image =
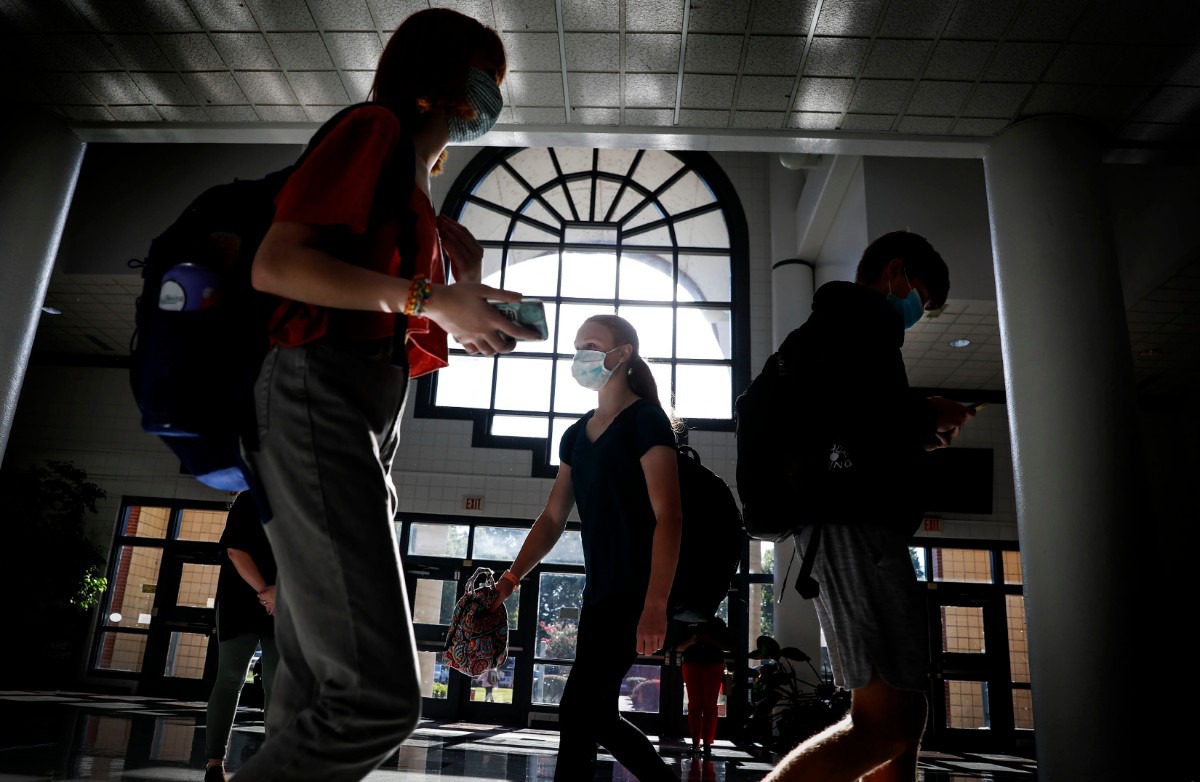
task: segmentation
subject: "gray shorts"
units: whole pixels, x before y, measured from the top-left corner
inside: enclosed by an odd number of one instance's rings
[[[835,684],[849,691],[867,686],[875,670],[893,688],[924,691],[928,686],[928,636],[924,597],[915,576],[908,547],[908,537],[887,528],[873,525],[824,525],[812,573],[821,590],[814,602],[829,652]],[[803,528],[795,537],[801,556],[811,536],[811,528]]]

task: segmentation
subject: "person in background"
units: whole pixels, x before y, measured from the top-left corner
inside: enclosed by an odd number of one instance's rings
[[[279,569],[276,633],[280,654],[266,741],[237,773],[237,781],[350,782],[364,778],[397,749],[419,722],[422,692],[412,622],[393,524],[398,498],[391,474],[409,380],[448,365],[447,333],[472,354],[511,352],[518,337],[536,338],[537,334],[508,320],[489,301],[519,302],[521,294],[480,284],[483,250],[464,227],[434,214],[429,177],[439,172],[448,145],[472,141],[487,132],[498,117],[507,58],[497,32],[458,12],[439,8],[417,11],[405,19],[386,44],[376,69],[370,104],[353,108],[316,144],[277,194],[274,221],[257,250],[251,273],[253,287],[283,300],[271,325],[271,345],[254,388],[260,446],[247,455],[274,514],[265,526]]]
[[[572,376],[584,387],[598,393],[598,406],[569,427],[561,438],[559,470],[546,505],[534,523],[511,567],[498,579],[495,608],[511,595],[520,580],[548,555],[562,535],[572,507],[578,505],[585,564],[585,581],[575,656],[560,704],[560,746],[554,776],[555,782],[578,782],[594,778],[599,743],[641,782],[673,781],[677,779],[646,736],[619,713],[621,682],[638,655],[650,655],[663,648],[667,627],[666,605],[678,559],[682,522],[674,424],[661,405],[652,371],[639,354],[638,334],[629,322],[615,315],[599,315],[588,318],[576,332]]]
[[[233,724],[254,653],[261,646],[262,650],[264,713],[269,711],[273,678],[279,657],[274,638],[275,587],[276,567],[268,540],[251,494],[244,491],[238,494],[231,505],[219,543],[221,564],[216,595],[216,630],[218,638],[218,661],[216,677],[208,702],[205,727],[206,767],[205,782],[226,782],[224,763]]]
[[[730,646],[728,629],[724,621],[715,616],[712,620],[696,625],[692,633],[675,647],[681,653],[683,677],[688,699],[688,721],[691,744],[690,754],[710,756],[715,739],[718,720],[718,702],[726,674],[725,655]]]

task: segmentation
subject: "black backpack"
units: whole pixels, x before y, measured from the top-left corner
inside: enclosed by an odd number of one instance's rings
[[[158,436],[180,459],[184,469],[209,487],[227,491],[253,490],[265,519],[270,515],[242,451],[257,446],[253,387],[269,345],[268,323],[281,300],[253,289],[249,273],[258,246],[273,221],[277,193],[308,153],[347,113],[362,104],[355,104],[337,113],[318,130],[295,163],[258,179],[239,179],[204,190],[167,229],[152,240],[147,258],[130,260],[129,266],[142,269],[143,290],[136,302],[135,330],[131,343],[130,381],[145,432]]]
[[[737,502],[730,488],[722,478],[703,465],[696,449],[686,445],[677,446],[683,524],[680,551],[676,573],[668,601],[668,615],[674,622],[698,622],[712,619],[726,596],[739,565],[745,536]]]

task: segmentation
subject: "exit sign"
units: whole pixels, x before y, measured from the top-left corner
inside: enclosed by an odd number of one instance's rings
[[[924,532],[929,533],[940,534],[941,530],[940,524],[941,520],[940,518],[926,517],[923,521],[923,528]]]
[[[465,497],[464,504],[465,510],[472,511],[482,511],[483,505],[483,497]]]

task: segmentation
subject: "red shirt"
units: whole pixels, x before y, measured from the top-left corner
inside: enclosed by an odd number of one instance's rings
[[[293,172],[277,196],[274,220],[340,229],[331,232],[337,247],[330,252],[347,262],[395,277],[401,276],[403,260],[410,260],[413,276],[427,276],[435,285],[446,282],[434,210],[426,194],[416,184],[389,182],[385,173],[392,169],[398,155],[413,155],[397,117],[383,106],[368,105],[353,110],[314,147],[297,170]],[[404,328],[411,377],[417,377],[448,365],[447,333],[427,318],[411,317],[382,312],[336,309],[285,300],[277,310],[272,325],[272,344],[288,346],[304,345],[330,333],[354,340],[372,341],[391,337],[399,325]],[[396,187],[398,207],[370,222],[373,203]],[[414,259],[402,259],[399,248],[416,246]],[[396,165],[395,170],[412,171],[412,165]]]

